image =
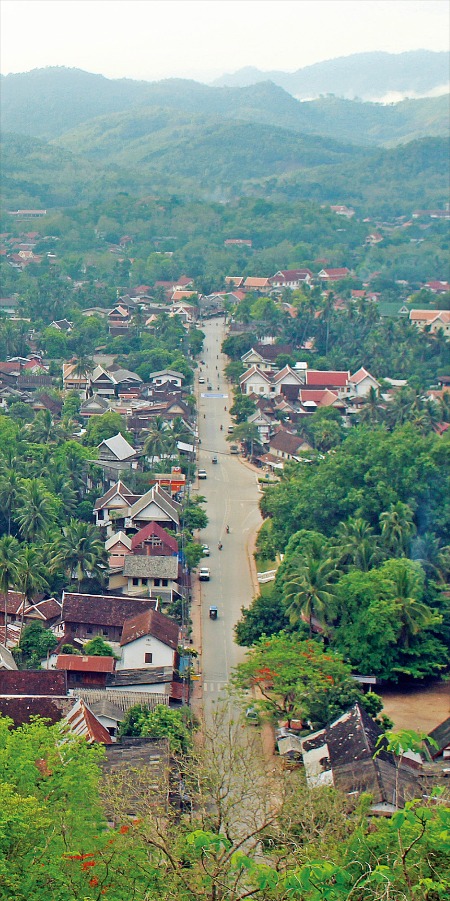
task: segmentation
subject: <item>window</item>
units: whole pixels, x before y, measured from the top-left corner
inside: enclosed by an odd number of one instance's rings
[[[98,520],[103,520],[104,518],[104,512],[106,512],[102,509],[97,511],[97,516]]]
[[[167,578],[163,578],[162,581],[162,585],[163,587],[167,587],[168,585],[168,580]]]
[[[144,662],[147,664],[151,664],[152,662],[153,654],[150,652],[146,652],[144,655]]]
[[[137,577],[133,577],[132,580],[132,585],[134,586],[138,586],[139,584],[139,579]]]
[[[141,583],[143,586],[148,584],[148,578],[142,578]]]
[[[93,629],[90,627],[88,627],[87,630],[87,634],[91,634],[93,633]]]
[[[161,583],[161,579],[159,578],[154,578],[154,587],[160,587]]]
[[[108,636],[109,634],[109,630],[107,629],[103,629],[102,632],[103,636]]]

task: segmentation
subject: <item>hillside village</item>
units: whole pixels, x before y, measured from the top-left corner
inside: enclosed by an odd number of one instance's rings
[[[295,320],[309,296],[317,298],[311,321],[321,324],[329,309],[339,314],[362,304],[381,312],[381,295],[366,285],[361,289],[350,288],[355,277],[350,268],[324,265],[315,272],[308,268],[276,271],[272,277],[226,276],[226,287],[203,295],[188,276],[136,287],[118,296],[113,308],[95,306],[82,309],[77,324],[65,318],[48,321],[38,331],[29,319],[21,317],[20,295],[0,299],[4,328],[21,334],[24,355],[8,356],[0,363],[0,401],[5,423],[12,416],[37,441],[45,440],[33,435],[34,423],[46,424],[48,442],[64,423],[65,438],[83,444],[98,423],[122,424],[119,432],[107,425],[105,435],[91,450],[82,470],[80,496],[94,500],[85,521],[94,523],[103,548],[94,591],[74,591],[70,580],[54,597],[43,591],[4,590],[0,606],[2,649],[0,680],[0,710],[18,725],[36,714],[72,723],[92,741],[115,742],[122,717],[134,703],[175,705],[189,701],[189,611],[194,573],[186,562],[184,513],[195,479],[198,427],[192,381],[196,368],[211,391],[213,374],[202,367],[200,342],[185,358],[189,368],[181,372],[169,366],[142,375],[126,367],[126,354],[108,354],[108,343],[155,334],[172,319],[180,347],[211,317],[227,316],[230,345],[237,341],[241,350],[235,383],[236,437],[241,455],[274,479],[287,463],[306,464],[319,450],[330,452],[326,437],[318,446],[309,427],[319,412],[330,413],[343,432],[364,421],[375,406],[389,414],[397,395],[407,389],[407,379],[394,378],[386,371],[315,368],[316,338],[305,332],[303,341],[281,343],[282,322]],[[447,339],[450,333],[450,312],[439,308],[439,297],[449,297],[450,284],[432,278],[418,289],[435,306],[424,309],[413,307],[406,293],[395,314],[432,338]],[[105,336],[105,350],[70,356],[57,365],[48,352],[54,334],[69,342],[83,317],[101,324],[99,335]],[[55,638],[29,684],[11,652],[19,648],[28,627],[38,624]],[[1,235],[7,263],[18,270],[43,263],[35,248],[47,239],[36,231],[20,232],[15,239],[10,233]],[[429,428],[441,437],[450,427],[448,392],[450,376],[446,373],[422,393],[422,404],[428,404]],[[267,305],[261,323],[239,320],[239,308],[260,298]],[[90,656],[83,648],[96,637],[107,643],[115,657]],[[46,212],[18,211],[18,219],[39,218]],[[338,215],[355,214],[344,206],[331,208]],[[263,321],[269,306],[278,324]],[[78,584],[91,582],[88,564]],[[200,561],[202,550],[198,543],[193,567]],[[68,398],[72,407],[69,421],[64,413]],[[132,239],[122,238],[119,254]],[[56,254],[46,254],[51,266]]]

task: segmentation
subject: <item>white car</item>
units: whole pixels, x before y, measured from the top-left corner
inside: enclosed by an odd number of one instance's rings
[[[209,557],[210,555],[210,549],[208,545],[206,544],[205,543],[202,547],[203,555],[205,557]]]
[[[198,472],[198,479],[201,480],[207,479],[207,472],[203,469],[199,469]]]
[[[209,581],[210,579],[210,572],[209,568],[205,567],[203,567],[199,569],[199,580],[202,581]]]

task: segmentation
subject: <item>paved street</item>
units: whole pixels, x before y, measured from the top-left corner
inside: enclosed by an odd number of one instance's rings
[[[203,328],[206,335],[203,357],[206,364],[199,375],[205,378],[205,384],[199,386],[199,436],[201,441],[198,466],[206,470],[208,479],[198,482],[199,492],[207,498],[208,527],[200,534],[200,539],[210,547],[211,557],[203,559],[202,564],[210,568],[211,578],[209,582],[202,582],[195,593],[201,604],[201,622],[203,693],[205,714],[226,685],[232,669],[244,657],[244,651],[235,644],[233,638],[233,625],[239,617],[242,604],[248,606],[255,593],[251,573],[249,544],[261,522],[258,504],[260,495],[255,472],[230,453],[230,444],[225,440],[231,420],[228,411],[232,403],[223,374],[223,368],[227,359],[219,351],[225,332],[223,320],[210,320]],[[215,622],[209,618],[209,608],[211,604],[218,606],[218,618]],[[218,459],[217,465],[210,462],[215,454]],[[208,380],[213,390],[207,391]],[[230,528],[230,534],[225,533],[227,524]],[[224,548],[218,551],[219,540]]]

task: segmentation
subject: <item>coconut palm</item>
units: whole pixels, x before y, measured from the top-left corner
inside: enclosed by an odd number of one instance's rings
[[[62,462],[56,462],[46,478],[46,484],[52,494],[59,498],[62,508],[67,516],[74,514],[77,506],[78,500],[77,495],[72,485],[71,479],[66,467]]]
[[[441,541],[432,533],[427,532],[419,536],[413,541],[411,555],[412,559],[420,563],[424,570],[428,578],[435,579],[442,584],[446,584],[450,571],[450,547],[442,547]]]
[[[95,526],[72,519],[64,531],[56,546],[53,567],[54,571],[62,566],[71,579],[76,579],[79,592],[83,579],[91,577],[103,579],[107,565],[107,556],[104,545],[99,532]]]
[[[87,355],[80,354],[77,359],[74,366],[73,373],[76,376],[80,378],[87,377],[95,368],[95,363],[93,359]]]
[[[322,623],[325,621],[327,609],[334,599],[333,583],[339,574],[334,560],[310,550],[301,556],[289,580],[283,585],[283,599],[290,622],[294,625],[306,620],[309,624],[310,635],[312,635],[312,622],[314,617]]]
[[[59,425],[55,424],[52,416],[49,410],[45,409],[38,412],[29,427],[30,438],[33,442],[42,444],[57,443],[61,437],[61,430]]]
[[[17,585],[18,571],[17,556],[20,545],[16,538],[9,535],[5,535],[0,538],[0,590],[4,595],[4,625],[5,631],[4,644],[7,648],[7,613],[8,591],[10,587]]]
[[[359,420],[361,424],[367,423],[372,424],[378,423],[382,421],[384,416],[384,410],[380,396],[380,392],[372,386],[364,399],[359,416]]]
[[[25,606],[30,604],[36,594],[41,591],[48,590],[47,573],[47,568],[40,553],[34,545],[21,545],[17,557],[17,567],[18,571],[17,580],[17,586],[24,596],[21,613],[20,632],[21,638],[23,627]]]
[[[400,502],[391,505],[388,511],[381,513],[379,519],[383,544],[392,556],[406,556],[408,551],[411,540],[416,532],[416,528],[413,519],[413,512],[409,506]]]
[[[380,561],[382,555],[372,528],[364,519],[355,517],[339,524],[336,535],[337,540],[336,551],[339,555],[340,561],[350,567],[367,572]]]
[[[168,427],[166,420],[161,416],[157,414],[152,421],[143,447],[144,455],[150,458],[153,465],[156,458],[161,458],[172,453],[175,448],[175,442],[174,437]]]
[[[8,526],[8,535],[11,535],[11,522],[14,518],[14,514],[17,506],[18,499],[20,494],[22,481],[17,473],[15,468],[7,468],[1,470],[0,477],[0,504],[3,514],[7,520]],[[12,463],[14,466],[14,459]]]
[[[21,534],[26,541],[33,541],[44,536],[56,518],[55,500],[46,488],[44,482],[40,479],[27,479],[22,481],[18,502],[18,512],[16,518]]]
[[[404,648],[408,648],[411,637],[415,635],[420,631],[436,622],[436,617],[432,610],[415,596],[413,584],[405,565],[392,578],[395,590],[394,600],[398,608],[401,627],[399,639]]]

